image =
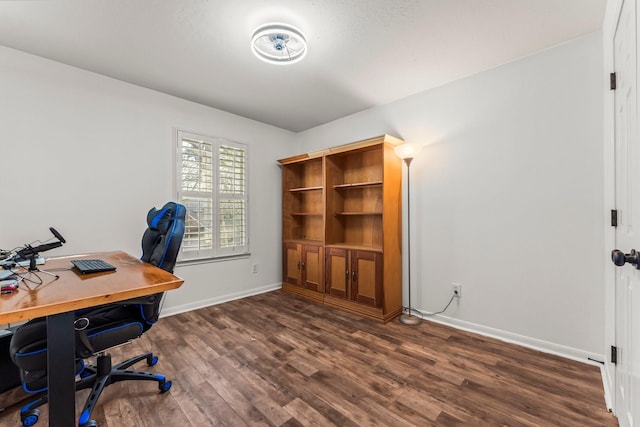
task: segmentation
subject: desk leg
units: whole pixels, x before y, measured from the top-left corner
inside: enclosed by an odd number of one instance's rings
[[[48,374],[49,418],[49,427],[68,427],[75,426],[75,349],[74,312],[69,312],[47,316]]]

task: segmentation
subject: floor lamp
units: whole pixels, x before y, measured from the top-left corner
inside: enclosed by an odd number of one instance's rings
[[[408,311],[400,316],[400,322],[407,325],[417,325],[421,323],[422,319],[419,317],[412,315],[413,311],[411,303],[411,246],[410,209],[410,165],[417,151],[417,145],[405,143],[395,147],[395,154],[404,161],[407,167],[407,241],[408,289]]]

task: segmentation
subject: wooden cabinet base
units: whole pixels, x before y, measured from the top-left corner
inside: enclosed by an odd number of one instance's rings
[[[281,288],[285,291],[292,293],[297,294],[317,302],[319,303],[323,303],[324,294],[320,292],[313,291],[305,288],[287,283],[283,283]]]
[[[321,304],[325,304],[369,319],[385,323],[393,319],[401,314],[401,308],[385,314],[381,308],[372,307],[339,298],[334,297],[297,286],[285,283],[283,283],[282,290],[291,293],[296,294]]]
[[[387,322],[398,316],[401,312],[401,308],[388,313],[384,313],[383,309],[364,305],[354,302],[338,298],[325,294],[324,297],[324,304],[335,307],[376,321]]]

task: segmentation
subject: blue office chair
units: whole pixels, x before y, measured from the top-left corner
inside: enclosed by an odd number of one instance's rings
[[[79,427],[92,427],[98,425],[90,416],[103,389],[113,383],[126,380],[156,381],[161,394],[171,389],[171,383],[163,375],[132,371],[127,368],[145,359],[149,367],[155,365],[159,359],[150,352],[131,358],[112,367],[111,355],[104,351],[139,337],[155,323],[159,316],[162,293],[149,296],[76,311],[76,371],[79,378],[76,382],[76,391],[92,388],[78,422]],[[183,205],[170,201],[160,209],[152,208],[147,215],[148,227],[142,238],[142,261],[155,265],[169,272],[173,271],[184,233],[186,209]],[[13,361],[20,369],[24,391],[35,393],[47,391],[47,338],[45,317],[30,321],[15,331],[10,344],[10,354]],[[48,402],[48,395],[46,393],[24,406],[20,413],[23,426],[33,426],[38,420],[40,411],[36,408]],[[85,365],[84,359],[97,354],[96,365]]]

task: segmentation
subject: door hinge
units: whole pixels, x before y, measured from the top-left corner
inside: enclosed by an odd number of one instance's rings
[[[611,346],[611,363],[613,364],[617,364],[617,347],[615,346]]]
[[[616,209],[612,209],[611,212],[611,226],[616,227],[618,226],[618,212]]]
[[[616,73],[614,72],[612,73],[610,73],[610,90],[615,90],[617,85]]]

